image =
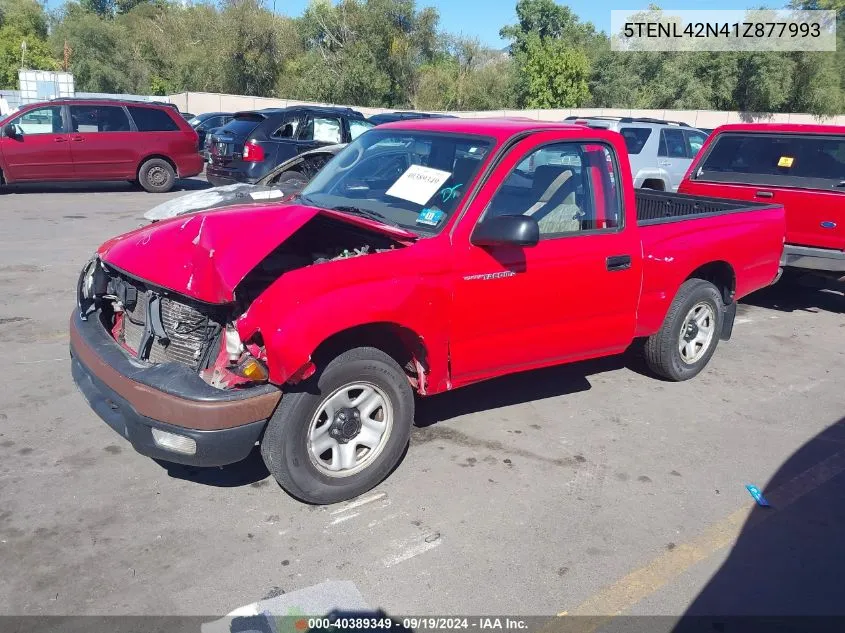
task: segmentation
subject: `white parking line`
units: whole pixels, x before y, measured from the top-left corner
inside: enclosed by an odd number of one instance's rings
[[[379,500],[387,496],[385,492],[380,492],[368,497],[356,500],[349,503],[343,507],[330,512],[331,515],[339,514],[362,506]]]
[[[360,515],[356,512],[351,514],[338,517],[331,521],[330,525],[335,525],[344,522]]]
[[[383,563],[385,567],[391,567],[415,557],[437,547],[442,544],[442,539],[438,538],[430,542],[424,540],[409,547],[403,551],[384,559]]]

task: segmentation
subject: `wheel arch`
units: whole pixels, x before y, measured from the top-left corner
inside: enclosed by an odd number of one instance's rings
[[[734,302],[734,298],[736,289],[736,275],[733,267],[728,262],[721,260],[717,260],[706,263],[700,266],[691,272],[684,280],[685,281],[696,278],[705,280],[717,287],[722,295],[723,300],[726,306]]]
[[[140,171],[143,165],[148,161],[152,159],[160,159],[166,161],[173,169],[177,177],[180,176],[178,168],[175,162],[171,158],[164,154],[149,154],[151,155],[144,156],[138,163],[135,170],[136,178],[140,178]]]
[[[411,328],[392,322],[382,321],[352,326],[329,335],[318,344],[311,356],[311,361],[318,367],[323,367],[334,358],[345,352],[358,347],[373,347],[384,352],[393,358],[405,371],[413,388],[421,394],[426,394],[426,375],[429,370],[427,350],[422,337]]]

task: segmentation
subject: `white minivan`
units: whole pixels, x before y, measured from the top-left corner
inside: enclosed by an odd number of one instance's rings
[[[676,192],[693,158],[701,148],[708,135],[706,132],[683,123],[650,118],[618,117],[595,116],[591,117],[570,116],[563,121],[614,130],[622,134],[628,150],[635,187]]]

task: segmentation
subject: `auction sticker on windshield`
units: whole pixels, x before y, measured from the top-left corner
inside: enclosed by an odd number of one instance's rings
[[[424,206],[452,174],[448,172],[419,165],[411,165],[394,183],[386,192],[387,195],[410,201]]]

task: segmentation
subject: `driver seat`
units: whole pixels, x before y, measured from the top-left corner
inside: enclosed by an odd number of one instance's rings
[[[546,165],[536,168],[532,190],[535,194],[543,188],[538,200],[523,214],[532,217],[536,218],[542,234],[576,232],[581,230],[581,221],[584,215],[577,203],[573,169]]]

